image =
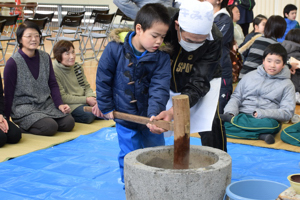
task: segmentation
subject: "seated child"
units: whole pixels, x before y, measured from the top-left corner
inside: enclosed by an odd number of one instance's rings
[[[293,115],[295,107],[295,89],[293,84],[290,79],[290,71],[285,65],[287,58],[287,53],[284,47],[280,43],[268,45],[263,54],[263,64],[253,71],[244,76],[238,84],[236,88],[224,110],[224,115],[220,116],[225,122],[225,126],[227,137],[239,139],[261,139],[270,144],[275,143],[274,135],[281,129],[280,122],[289,121]]]
[[[264,15],[258,14],[253,20],[253,31],[246,35],[244,40],[242,44],[239,45],[239,49],[238,51],[244,56],[242,57],[247,57],[248,53],[249,53],[249,49],[253,43],[256,39],[264,34],[265,24],[266,26],[267,19]]]
[[[283,12],[285,20],[287,24],[284,35],[280,38],[277,39],[278,42],[282,42],[284,41],[287,34],[290,30],[296,28],[300,28],[299,23],[295,20],[297,15],[297,8],[296,6],[292,4],[289,4],[284,7],[284,11]]]
[[[271,44],[278,43],[276,39],[282,37],[286,28],[286,22],[283,17],[282,17],[278,15],[274,15],[269,17],[265,25],[264,34],[263,36],[257,38],[250,47],[249,52],[244,58],[243,68],[241,70],[239,78],[243,78],[243,76],[251,71],[256,70],[258,66],[262,64],[262,60],[263,53],[267,46]]]
[[[238,23],[236,22],[240,20],[240,13],[238,7],[235,5],[230,5],[232,6],[228,6],[228,9],[232,19],[234,27],[234,35],[235,45],[234,49],[236,50],[238,47],[243,41],[245,37],[244,36],[243,31],[241,27]]]
[[[169,27],[170,19],[167,9],[162,4],[147,4],[138,11],[134,25],[135,31],[132,31],[127,34],[124,42],[111,41],[106,47],[99,62],[96,79],[97,106],[93,106],[93,113],[97,116],[101,116],[102,112],[105,118],[114,119],[113,112],[114,110],[131,114],[150,117],[158,115],[162,111],[166,109],[166,105],[169,98],[171,71],[170,56],[166,53],[158,50],[162,43]],[[122,182],[124,182],[124,176],[123,172],[124,164],[124,158],[126,154],[137,149],[165,145],[164,135],[151,133],[146,126],[118,119],[115,119],[116,123],[116,129],[118,134],[119,144],[121,150],[118,157]],[[122,32],[113,38],[120,39]]]

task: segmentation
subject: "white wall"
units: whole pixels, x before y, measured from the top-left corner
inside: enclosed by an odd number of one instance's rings
[[[299,21],[300,19],[300,13],[299,15],[300,9],[300,0],[255,0],[256,4],[256,5],[253,10],[254,12],[254,16],[259,15],[257,14],[262,14],[268,17],[269,17],[272,15],[278,15],[283,16],[283,8],[288,4],[292,4],[296,5],[298,9],[297,16],[296,20]]]

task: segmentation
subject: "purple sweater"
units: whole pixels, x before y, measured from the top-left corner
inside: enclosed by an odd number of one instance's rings
[[[17,66],[15,62],[12,58],[9,58],[9,59],[6,64],[4,71],[4,82],[5,104],[5,115],[8,119],[10,115],[14,96],[15,89],[17,81]],[[49,59],[50,71],[48,83],[49,87],[51,91],[51,96],[56,107],[58,108],[63,102],[60,94],[59,87],[56,80],[52,64],[50,57]],[[38,51],[36,49],[35,56],[33,57],[28,57],[20,48],[18,51],[22,56],[25,60],[25,61],[31,72],[33,77],[37,80],[39,73],[40,66],[39,68],[40,59]]]

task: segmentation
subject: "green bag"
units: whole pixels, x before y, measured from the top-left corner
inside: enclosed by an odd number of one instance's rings
[[[225,128],[226,132],[226,136],[229,138],[242,139],[253,139],[257,140],[260,134],[271,134],[275,135],[279,132],[281,128],[281,124],[277,121],[274,119],[267,118],[259,119],[253,117],[253,116],[242,113],[232,118],[231,123],[227,122],[224,123]]]
[[[300,146],[300,122],[297,123],[292,125],[282,130],[281,135],[281,140],[286,143],[297,146]]]

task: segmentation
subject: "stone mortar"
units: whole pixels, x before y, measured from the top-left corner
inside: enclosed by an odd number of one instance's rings
[[[174,150],[173,146],[162,146],[159,147],[140,149],[127,154],[124,161],[124,167],[126,198],[128,200],[201,200],[219,200],[223,199],[227,185],[229,185],[231,181],[231,157],[225,152],[214,148],[202,146],[190,146],[190,162],[189,169],[172,169],[173,163]]]

